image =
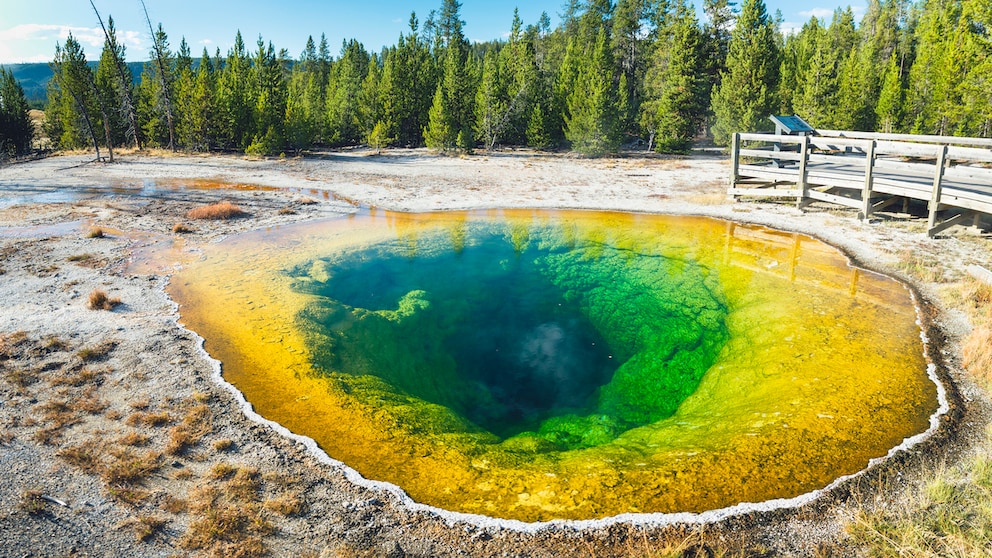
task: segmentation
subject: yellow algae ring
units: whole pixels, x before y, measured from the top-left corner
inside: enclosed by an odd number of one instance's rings
[[[532,522],[560,519],[594,519],[630,513],[704,512],[744,503],[798,497],[860,470],[907,439],[926,431],[938,409],[937,386],[930,376],[911,292],[894,280],[852,267],[840,252],[808,237],[703,218],[587,212],[493,211],[421,215],[376,213],[243,235],[208,249],[204,260],[183,272],[172,285],[185,322],[206,339],[206,348],[224,364],[224,377],[242,391],[260,415],[315,440],[325,452],[370,479],[395,484],[417,502],[450,511]]]

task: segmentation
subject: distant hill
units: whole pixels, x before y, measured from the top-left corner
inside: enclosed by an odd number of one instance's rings
[[[18,80],[24,90],[26,98],[30,103],[45,102],[47,98],[47,85],[52,76],[52,72],[48,63],[30,63],[28,64],[5,64],[1,65],[13,73],[14,78]],[[145,62],[132,62],[127,64],[131,70],[134,82],[137,83]],[[98,63],[90,61],[90,66],[95,68]]]

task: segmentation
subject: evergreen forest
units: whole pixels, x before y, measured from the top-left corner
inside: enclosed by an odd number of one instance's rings
[[[704,133],[723,146],[734,132],[769,130],[769,114],[799,114],[816,128],[992,137],[992,4],[987,0],[871,0],[859,22],[850,8],[836,11],[829,22],[812,17],[799,31],[783,33],[781,14],[769,14],[763,0],[703,0],[703,20],[686,0],[568,0],[556,28],[545,13],[533,23],[522,22],[516,11],[508,15],[511,31],[505,40],[471,44],[466,38],[458,0],[445,0],[423,20],[411,13],[408,30],[392,45],[372,53],[356,40],[344,40],[335,56],[326,37],[300,39],[305,45],[298,57],[260,37],[249,45],[238,32],[231,50],[193,54],[184,38],[174,47],[162,26],[152,29],[153,47],[139,79],[133,79],[111,18],[106,19],[104,49],[95,70],[72,35],[56,48],[48,94],[46,132],[56,148],[156,147],[192,151],[243,151],[253,155],[296,153],[320,146],[425,146],[437,151],[484,149],[508,146],[571,150],[590,155],[610,153],[630,144],[665,152],[685,151]],[[6,111],[7,88],[0,90]]]

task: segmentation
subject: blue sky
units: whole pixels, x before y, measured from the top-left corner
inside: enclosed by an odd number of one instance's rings
[[[153,24],[162,23],[174,49],[184,35],[195,57],[206,47],[212,54],[218,46],[225,54],[239,29],[250,48],[260,34],[278,49],[286,48],[294,58],[303,50],[308,34],[317,39],[326,32],[333,54],[337,56],[342,39],[356,38],[372,51],[396,42],[400,33],[406,31],[411,10],[416,12],[422,23],[431,10],[439,8],[442,0],[386,1],[297,0],[289,2],[246,0],[235,2],[211,0],[145,0]],[[0,10],[0,63],[47,62],[53,58],[56,43],[63,42],[70,30],[83,46],[89,59],[98,59],[103,40],[94,14],[87,0],[0,0],[5,5]],[[150,37],[139,0],[94,0],[104,18],[113,15],[120,39],[126,43],[129,60],[146,60]],[[510,28],[514,3],[462,0],[462,19],[466,21],[465,34],[471,40],[488,40],[505,36]],[[866,0],[798,2],[786,0],[765,0],[770,13],[781,10],[787,29],[799,27],[813,15],[829,19],[835,8],[851,5],[860,19]],[[529,0],[518,4],[524,24],[535,23],[542,11],[547,11],[555,26],[565,0]]]

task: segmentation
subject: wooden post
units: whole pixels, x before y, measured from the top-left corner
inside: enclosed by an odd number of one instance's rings
[[[801,210],[806,206],[809,187],[808,182],[808,173],[807,169],[808,165],[810,146],[810,136],[803,136],[803,141],[801,145],[801,155],[797,185],[800,192],[797,203],[797,207]]]
[[[861,219],[866,222],[871,215],[872,209],[871,197],[873,189],[874,171],[875,155],[877,142],[872,140],[866,153],[865,174],[865,181],[862,196],[862,204]]]
[[[736,188],[739,178],[740,148],[740,133],[734,133],[732,139],[731,148],[732,166],[732,170],[730,184],[730,190],[732,191]],[[737,196],[733,194],[732,199],[736,201]]]
[[[936,226],[937,212],[939,208],[942,188],[942,183],[948,150],[948,146],[946,144],[939,147],[937,155],[937,161],[934,175],[932,195],[929,205],[928,232],[928,236],[935,236],[933,230]]]

